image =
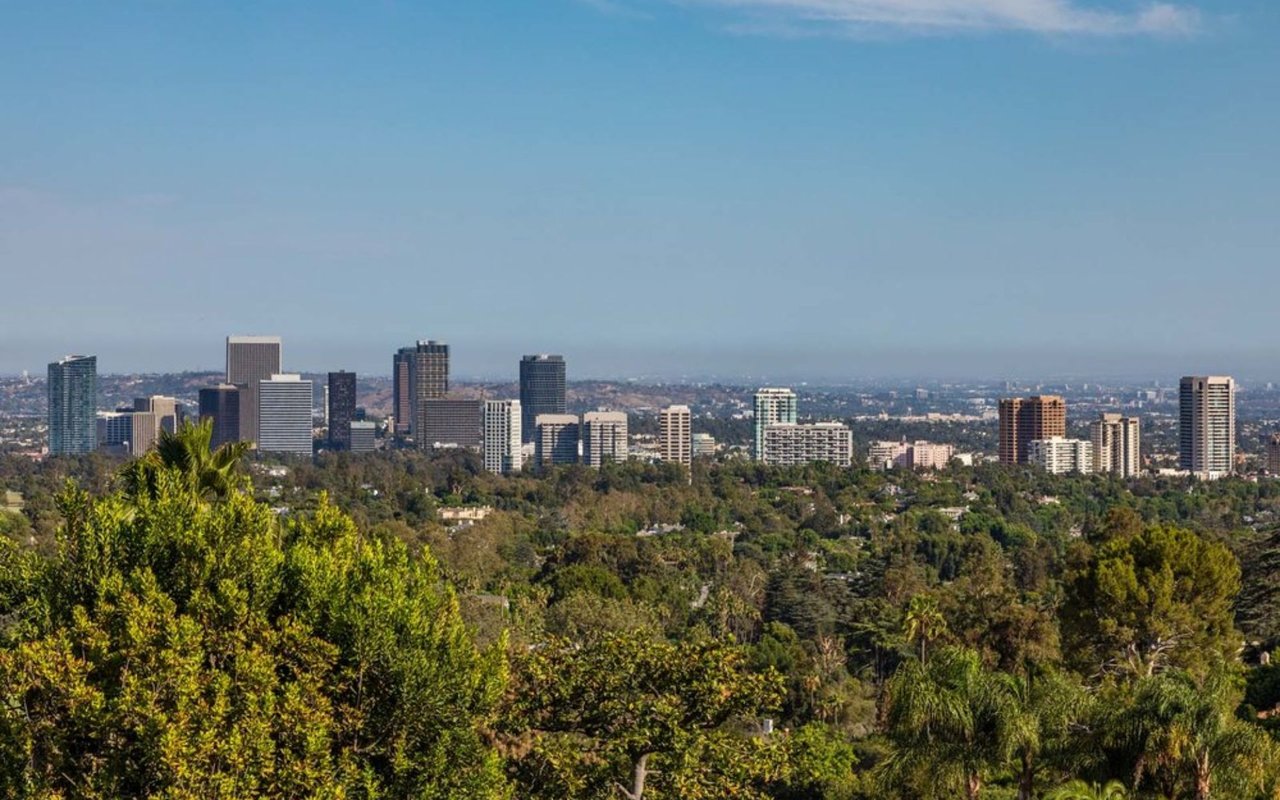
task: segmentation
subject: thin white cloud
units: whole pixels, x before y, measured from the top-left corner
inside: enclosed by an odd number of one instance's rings
[[[1013,31],[1050,35],[1105,37],[1136,36],[1178,37],[1195,33],[1201,27],[1201,15],[1195,7],[1160,1],[1091,0],[684,0],[685,4],[721,7],[738,11],[743,18],[733,24],[736,30],[772,31],[805,34],[862,35],[891,32],[925,35],[945,35],[968,32]]]

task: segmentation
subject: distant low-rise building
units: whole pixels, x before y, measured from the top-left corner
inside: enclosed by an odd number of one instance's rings
[[[850,466],[852,459],[852,433],[845,424],[832,422],[810,424],[777,423],[764,426],[763,462],[767,464],[777,466],[794,466],[817,462],[828,462],[838,466]]]
[[[1028,463],[1038,466],[1053,474],[1063,474],[1074,473],[1087,474],[1093,472],[1093,445],[1091,441],[1058,437],[1032,440],[1028,443],[1027,454]]]
[[[880,441],[872,442],[868,448],[868,463],[871,468],[876,470],[899,469],[906,469],[911,467],[911,445],[903,441]]]
[[[899,442],[887,441],[872,442],[868,450],[868,464],[873,469],[941,469],[947,467],[954,456],[954,446],[945,444],[937,444],[922,440],[908,443],[904,440]]]
[[[349,450],[353,453],[366,453],[374,451],[376,440],[376,423],[369,421],[352,421],[349,425]]]
[[[704,432],[692,433],[692,453],[693,457],[709,457],[714,456],[717,451],[717,442],[713,435]]]

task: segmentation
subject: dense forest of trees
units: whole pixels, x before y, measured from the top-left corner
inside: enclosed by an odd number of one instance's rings
[[[206,431],[190,429],[128,466],[102,459],[0,460],[0,488],[24,493],[23,514],[0,513],[0,797],[154,797],[684,798],[989,798],[1280,798],[1280,669],[1268,659],[1280,637],[1280,482],[1064,477],[991,465],[926,474],[696,462],[693,469],[635,463],[492,477],[467,453],[329,454],[276,471],[232,451],[209,454]],[[479,521],[454,519],[457,506],[492,509]]]

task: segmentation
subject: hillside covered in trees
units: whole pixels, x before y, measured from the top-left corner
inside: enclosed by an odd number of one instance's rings
[[[685,469],[632,463],[495,478],[466,453],[342,455],[270,468],[231,451],[209,455],[206,431],[188,430],[131,465],[103,460],[0,460],[0,488],[24,495],[21,513],[0,512],[0,796],[19,798],[209,797],[624,798],[822,798],[1278,798],[1280,674],[1267,655],[1280,643],[1280,482],[1149,480],[1126,483],[1100,476],[1062,477],[986,464],[932,475],[700,462]]]

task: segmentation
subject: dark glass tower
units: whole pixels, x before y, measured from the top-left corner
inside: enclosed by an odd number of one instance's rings
[[[216,449],[224,444],[240,441],[240,391],[235,385],[223,384],[216,387],[203,388],[199,390],[198,399],[200,420],[212,419],[212,429],[211,448]]]
[[[411,379],[413,358],[416,350],[413,346],[399,349],[393,356],[393,401],[394,433],[399,436],[406,436],[411,433],[413,404]]]
[[[566,366],[562,355],[525,355],[521,360],[519,374],[522,421],[522,439],[527,443],[535,440],[536,417],[541,414],[566,414]]]
[[[48,365],[48,423],[49,451],[51,455],[91,453],[97,445],[96,398],[97,393],[96,370],[96,356],[70,356]]]
[[[330,446],[336,449],[350,449],[350,439],[351,423],[355,420],[356,410],[356,376],[354,372],[341,371],[328,373],[328,441]]]

